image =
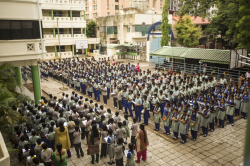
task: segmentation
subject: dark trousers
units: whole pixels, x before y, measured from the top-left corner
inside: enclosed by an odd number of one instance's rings
[[[235,115],[238,116],[239,116],[239,109],[235,109]]]
[[[92,92],[89,92],[88,90],[88,94],[91,98],[92,96]]]
[[[191,130],[191,134],[193,139],[196,139],[197,137],[197,131]]]
[[[100,157],[103,158],[101,157],[106,157],[107,155],[107,144],[106,143],[102,143],[101,146],[101,153]]]
[[[69,133],[69,137],[71,145],[72,147],[73,145],[73,138],[74,140],[73,135],[74,132],[70,132],[72,133]]]
[[[52,166],[52,161],[48,162],[44,162],[44,164],[43,162],[44,166]]]
[[[81,127],[81,133],[82,131],[81,135],[81,139],[85,139],[85,127]]]
[[[128,100],[123,100],[123,105],[125,109],[125,113],[129,113],[127,112],[128,108]]]
[[[117,99],[118,98],[114,97],[113,98],[114,107],[117,107]]]
[[[144,114],[143,118],[144,116],[144,122],[147,126],[148,125],[149,111],[150,110],[145,110]]]
[[[135,106],[135,113],[136,119],[139,121],[137,122],[141,122],[141,106]]]
[[[91,155],[92,159],[92,163],[94,164],[95,159],[95,155]],[[96,161],[99,161],[99,154],[96,154]]]
[[[84,155],[83,151],[81,147],[81,143],[77,143],[79,144],[74,144],[76,153],[77,153],[77,157],[80,157],[79,150],[80,152],[82,157]]]
[[[131,136],[131,142],[134,146],[134,150],[136,146],[136,143],[135,136]]]
[[[132,107],[133,103],[129,103],[128,101],[128,107],[130,114],[131,117],[133,117]]]
[[[166,132],[166,133],[170,133],[170,127],[168,126],[164,126],[164,128]]]
[[[224,120],[219,119],[219,125],[224,127]]]
[[[160,127],[160,123],[155,123],[155,129],[158,129],[158,131]]]
[[[214,130],[214,122],[213,122],[211,123],[210,124],[210,129]]]
[[[116,166],[124,166],[123,161],[123,157],[120,159],[116,159]]]
[[[186,141],[186,134],[180,134],[181,136],[181,141],[182,139],[185,143]]]
[[[119,108],[119,110],[122,110],[122,100],[118,100]]]
[[[228,119],[231,124],[234,124],[233,115],[229,115],[229,119]]]
[[[88,145],[88,137],[89,131],[85,131],[86,138],[86,142]]]
[[[202,133],[204,134],[208,134],[208,128],[207,128],[203,126],[202,127]]]
[[[104,104],[107,104],[107,95],[103,95],[103,98]]]
[[[172,132],[174,133],[174,137],[178,138],[178,132]]]

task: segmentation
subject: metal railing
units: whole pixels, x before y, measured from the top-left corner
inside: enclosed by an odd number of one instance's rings
[[[170,68],[170,67],[176,72],[178,71],[182,73],[183,74],[191,75],[197,73],[206,73],[210,76],[212,73],[218,79],[220,79],[222,74],[229,82],[234,81],[232,82],[238,81],[238,78],[242,75],[240,74],[245,74],[246,72],[241,70],[229,69],[217,67],[208,66],[204,67],[203,64],[200,63],[199,65],[184,63],[176,62],[166,61],[163,63],[155,63],[155,65],[154,66],[151,62],[151,66],[153,66],[161,69],[162,70],[168,71]]]

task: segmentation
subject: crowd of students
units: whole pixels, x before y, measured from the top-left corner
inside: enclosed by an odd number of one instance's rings
[[[75,145],[77,156],[80,157],[79,151],[84,155],[80,145],[77,146],[80,137],[88,142],[88,135],[91,130],[91,126],[96,124],[102,135],[101,153],[100,157],[110,156],[110,164],[114,163],[113,157],[122,156],[121,154],[116,154],[112,146],[116,140],[118,144],[127,143],[127,138],[131,137],[130,151],[127,156],[128,160],[132,158],[131,155],[136,143],[136,136],[138,128],[137,122],[141,122],[143,115],[144,125],[148,125],[150,116],[155,124],[155,130],[159,132],[161,121],[164,127],[165,134],[170,135],[172,129],[173,139],[178,139],[179,133],[181,138],[181,143],[186,143],[186,138],[190,132],[193,140],[197,140],[197,133],[201,127],[203,136],[207,137],[208,131],[213,132],[218,122],[218,127],[224,128],[225,120],[233,126],[234,124],[234,116],[241,116],[246,119],[248,107],[248,79],[243,78],[238,82],[227,82],[223,74],[218,80],[213,74],[209,75],[206,73],[195,73],[192,75],[181,75],[180,72],[165,72],[157,68],[153,71],[141,71],[139,64],[132,67],[130,63],[126,64],[106,63],[111,60],[92,60],[87,59],[65,59],[57,61],[42,62],[40,65],[41,77],[46,80],[50,77],[58,81],[61,81],[86,96],[79,96],[73,91],[71,95],[63,94],[61,98],[50,95],[49,99],[42,98],[40,105],[33,105],[25,103],[18,110],[22,115],[30,118],[29,123],[15,127],[15,131],[16,139],[15,144],[20,150],[19,156],[21,161],[25,160],[27,164],[34,162],[31,158],[26,161],[27,154],[34,158],[34,155],[38,156],[40,161],[45,164],[53,162],[45,159],[42,154],[44,151],[52,156],[55,146],[54,144],[56,127],[67,123],[69,138],[71,146]],[[110,109],[105,109],[108,100],[112,100],[114,109],[117,109],[114,118]],[[30,69],[29,67],[22,67],[22,73],[26,79]],[[130,123],[129,116],[133,118],[132,131],[130,135],[128,124]],[[93,101],[100,101],[101,95],[103,99],[103,106]],[[124,111],[124,121],[122,121],[119,112]],[[28,154],[23,152],[22,149],[29,150]],[[86,120],[86,124],[82,123]],[[52,150],[47,151],[47,148]]]

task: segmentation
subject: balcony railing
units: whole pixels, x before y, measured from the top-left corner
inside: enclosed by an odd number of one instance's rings
[[[69,51],[65,52],[57,52],[57,56],[59,59],[61,55],[61,58],[67,58],[72,57],[72,51]],[[48,52],[47,54],[46,52],[46,57],[44,58],[48,59],[55,58],[55,52]]]
[[[43,3],[47,3],[60,4],[68,4],[81,5],[85,4],[83,0],[43,0],[42,4]]]
[[[62,39],[67,38],[71,38],[71,34],[60,34],[60,38]],[[73,37],[76,38],[85,38],[85,34],[74,34]],[[44,37],[46,39],[54,39],[53,34],[45,34]],[[58,34],[57,33],[55,38],[58,38]]]
[[[71,17],[54,17],[54,20],[51,19],[53,18],[49,17],[43,17],[44,22],[45,21],[57,21],[58,18],[58,21],[64,21],[62,22],[69,21],[67,22],[74,21],[79,22],[80,21],[84,21],[84,18],[82,17],[72,17],[72,21],[70,18]]]

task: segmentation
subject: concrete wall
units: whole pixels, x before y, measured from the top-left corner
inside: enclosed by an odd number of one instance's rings
[[[0,19],[19,20],[39,20],[38,11],[36,0],[16,1],[18,0],[10,2],[5,2],[1,1],[0,4]],[[28,3],[25,3],[26,2]]]
[[[1,153],[0,158],[0,165],[3,166],[10,166],[10,157],[7,149],[3,138],[1,132],[0,133],[0,155]]]

